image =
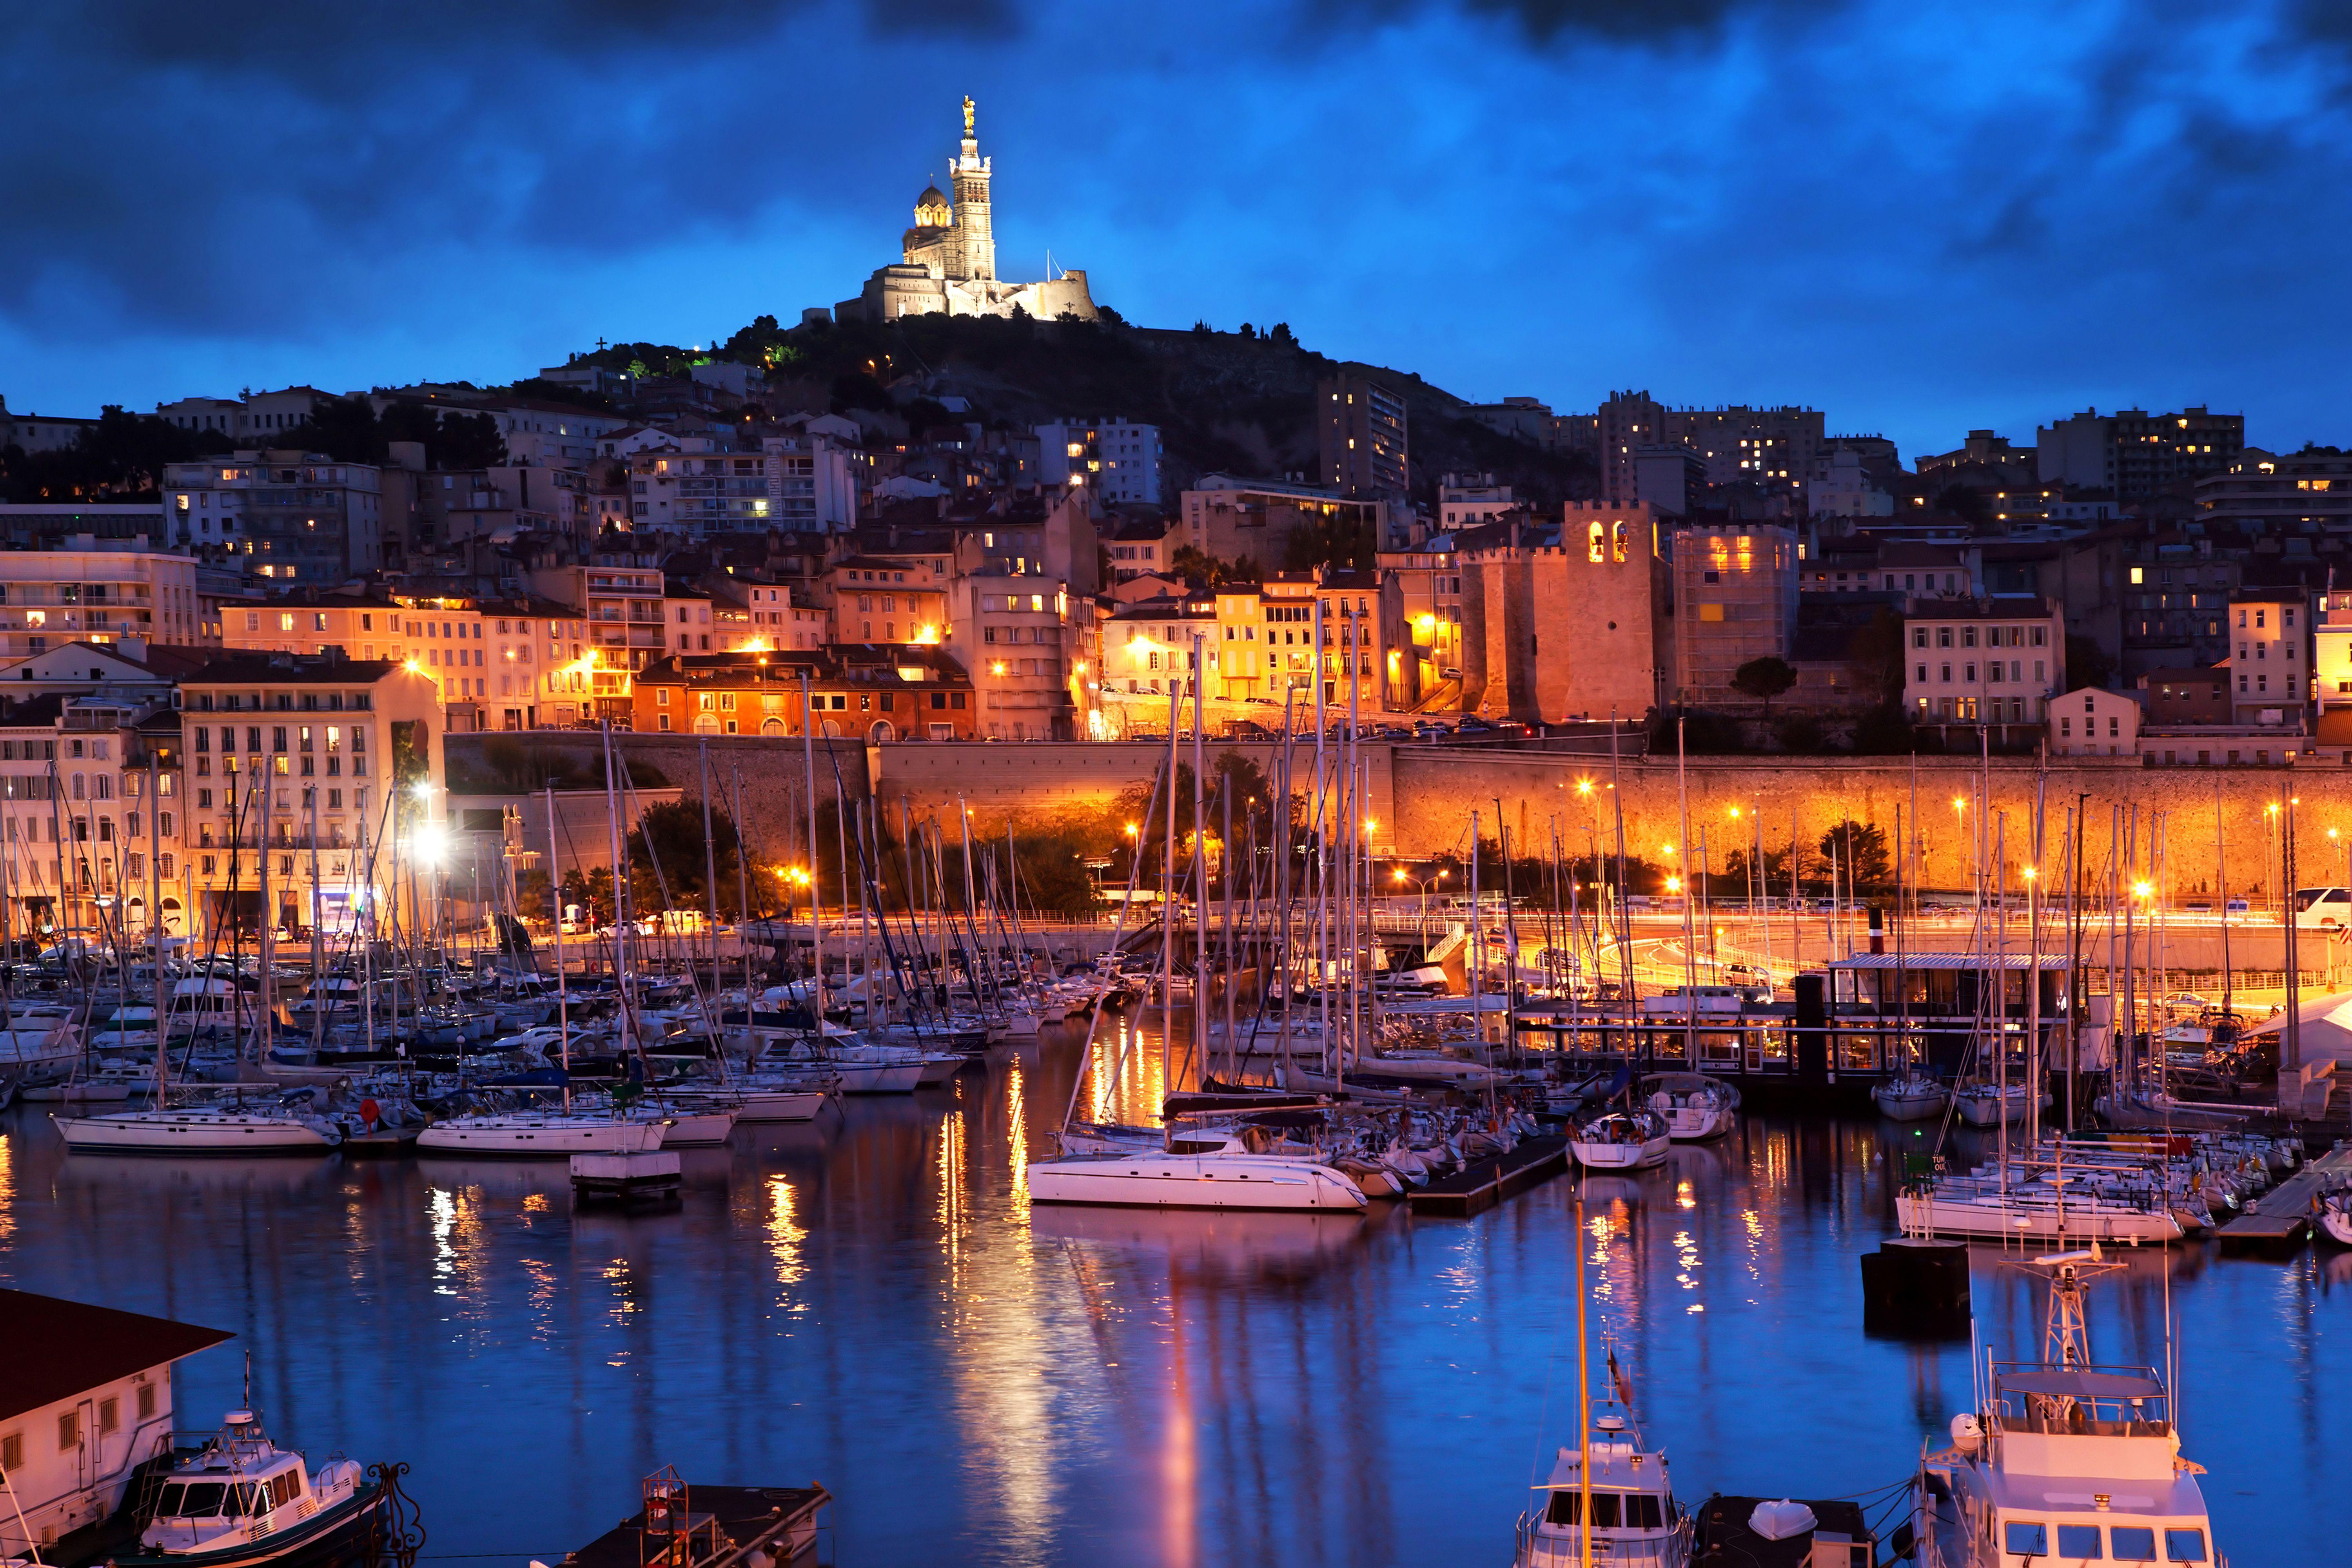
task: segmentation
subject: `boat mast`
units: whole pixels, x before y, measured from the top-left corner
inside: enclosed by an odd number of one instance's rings
[[[167,1029],[168,1011],[164,958],[164,938],[160,899],[160,827],[157,811],[161,797],[160,757],[151,743],[148,747],[148,821],[150,843],[150,870],[149,922],[153,939],[155,1029],[156,1032],[156,1082],[154,1105],[158,1112],[165,1108],[164,1093],[168,1072]],[[0,1010],[0,1020],[5,1020],[5,1010]]]
[[[739,875],[739,934],[751,919],[748,892],[748,848],[744,836],[744,818],[742,809],[740,757],[731,763],[734,789],[732,798]],[[740,943],[745,962],[746,1038],[752,1038],[753,978],[751,945],[746,935]]]
[[[1697,895],[1690,873],[1690,826],[1687,798],[1686,769],[1685,718],[1678,714],[1676,721],[1676,768],[1680,861],[1685,982],[1683,1000],[1685,1016],[1685,1070],[1696,1071],[1698,1059],[1696,1039],[1697,1003],[1693,911]]]
[[[711,782],[707,737],[698,741],[703,831],[706,853],[706,883],[709,924],[709,942],[712,968],[711,991],[715,995],[723,983],[719,950],[719,915],[716,876],[715,848],[710,801]],[[738,842],[738,852],[740,860],[741,823],[734,823]],[[740,919],[748,919],[748,909],[739,918],[739,938],[740,934]]]
[[[1193,1016],[1188,1058],[1198,1050],[1203,1072],[1207,1064],[1206,1034],[1208,1018],[1207,989],[1208,946],[1206,930],[1207,891],[1205,849],[1205,778],[1204,740],[1205,651],[1203,634],[1196,631],[1192,636],[1191,674],[1193,699],[1193,769],[1192,815],[1194,894],[1193,923],[1195,935]]]
[[[551,774],[545,784],[550,848],[550,872],[553,924],[553,950],[558,988],[559,1045],[562,1064],[564,1070],[563,1100],[567,1114],[571,1109],[569,1062],[568,993],[562,940],[563,914],[556,823],[554,793]]]
[[[822,1041],[825,1014],[821,912],[821,868],[818,857],[818,827],[814,766],[814,723],[809,669],[804,664],[801,669],[803,727],[803,743],[808,834],[812,971],[812,1032],[814,1039]]]

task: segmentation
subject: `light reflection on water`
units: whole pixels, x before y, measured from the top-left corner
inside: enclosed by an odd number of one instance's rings
[[[1886,1231],[1898,1128],[1755,1115],[1721,1144],[1675,1149],[1663,1170],[1588,1182],[1580,1241],[1574,1184],[1557,1180],[1472,1221],[1325,1215],[1246,1216],[1031,1207],[1023,1172],[1072,1099],[1091,1120],[1141,1121],[1162,1083],[1158,1034],[1108,1018],[1084,1080],[1071,1034],[937,1092],[856,1103],[818,1124],[740,1127],[731,1148],[685,1154],[683,1202],[668,1214],[574,1213],[562,1168],[471,1162],[229,1162],[196,1166],[64,1155],[45,1119],[18,1110],[0,1122],[0,1281],[230,1328],[240,1339],[181,1369],[182,1425],[206,1425],[236,1398],[245,1348],[272,1429],[313,1449],[411,1459],[436,1552],[551,1562],[605,1527],[657,1464],[715,1480],[829,1484],[842,1563],[1378,1565],[1503,1559],[1529,1474],[1573,1430],[1576,1248],[1583,1247],[1594,1358],[1609,1337],[1685,1490],[1852,1494],[1900,1479],[1970,1396],[1967,1349],[1865,1339],[1855,1258]],[[2172,1269],[2187,1438],[2236,1561],[2322,1561],[2346,1527],[2352,1425],[2327,1415],[2347,1385],[2352,1253],[2226,1262],[2199,1248]],[[2110,1360],[2163,1357],[2164,1260],[2141,1253],[2093,1291],[2094,1351]],[[1981,1253],[1974,1279],[1980,1333],[2003,1352],[2032,1354],[2043,1307],[2029,1279]]]

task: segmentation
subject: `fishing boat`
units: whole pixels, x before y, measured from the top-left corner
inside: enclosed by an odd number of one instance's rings
[[[1641,1563],[1654,1568],[1686,1568],[1692,1560],[1693,1519],[1675,1500],[1664,1452],[1646,1448],[1628,1409],[1615,1399],[1595,1400],[1589,1467],[1583,1446],[1559,1447],[1551,1477],[1536,1490],[1539,1506],[1518,1516],[1514,1568],[1580,1568],[1582,1563]],[[1591,1536],[1591,1557],[1586,1556],[1586,1534]]]
[[[1590,1118],[1577,1126],[1570,1144],[1579,1164],[1591,1170],[1626,1170],[1650,1168],[1664,1164],[1673,1141],[1665,1118],[1644,1104],[1629,1110],[1612,1111]]]
[[[335,1458],[312,1473],[301,1455],[276,1448],[251,1410],[229,1411],[223,1431],[163,1474],[152,1508],[142,1525],[136,1551],[114,1555],[115,1568],[256,1568],[265,1563],[335,1561],[373,1526],[387,1502],[387,1489],[352,1459]]]
[[[1897,1122],[1924,1120],[1939,1114],[1949,1102],[1949,1092],[1938,1080],[1916,1067],[1904,1068],[1873,1087],[1872,1099],[1882,1115]]]
[[[2083,1305],[2085,1281],[2114,1269],[2095,1247],[2033,1259],[2051,1280],[2044,1355],[2040,1363],[1993,1364],[1981,1407],[1952,1418],[1950,1448],[1924,1456],[1914,1487],[1914,1531],[1924,1568],[2011,1568],[2025,1563],[2208,1563],[2220,1558],[2198,1479],[2205,1467],[2185,1458],[2168,1389],[2156,1368],[2093,1364]]]
[[[433,1123],[419,1133],[415,1145],[418,1153],[480,1157],[565,1158],[576,1154],[625,1154],[649,1152],[662,1147],[670,1117],[625,1117],[607,1113],[529,1111],[461,1115]]]
[[[1738,1089],[1717,1078],[1693,1072],[1658,1073],[1642,1081],[1638,1091],[1650,1108],[1664,1120],[1671,1140],[1680,1142],[1705,1141],[1726,1134],[1735,1126],[1741,1098]]]
[[[1309,1155],[1255,1152],[1244,1132],[1220,1128],[1192,1128],[1171,1134],[1163,1147],[1069,1155],[1029,1164],[1025,1172],[1031,1202],[1187,1208],[1270,1210],[1362,1210],[1368,1202],[1363,1189],[1339,1168]]]

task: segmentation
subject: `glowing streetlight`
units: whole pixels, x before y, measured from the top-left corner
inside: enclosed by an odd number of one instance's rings
[[[1592,793],[1594,786],[1592,780],[1589,779],[1580,779],[1577,782],[1576,788],[1577,793],[1580,796],[1589,796]]]
[[[2133,890],[2136,896],[2143,900],[2148,899],[2152,893],[2152,884],[2146,881],[2135,882]]]

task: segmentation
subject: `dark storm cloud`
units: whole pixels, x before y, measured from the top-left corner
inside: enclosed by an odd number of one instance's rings
[[[813,7],[771,0],[704,0],[692,6],[608,0],[572,5],[425,0],[396,8],[264,0],[232,7],[119,0],[41,10],[16,18],[0,62],[0,314],[69,322],[79,315],[167,329],[205,327],[260,309],[298,318],[351,296],[352,279],[385,256],[446,246],[607,246],[631,242],[615,203],[684,208],[687,222],[742,208],[741,167],[728,149],[811,87],[824,62],[759,62],[782,27]],[[876,43],[1018,36],[1021,22],[1002,0],[867,0],[856,15]]]

